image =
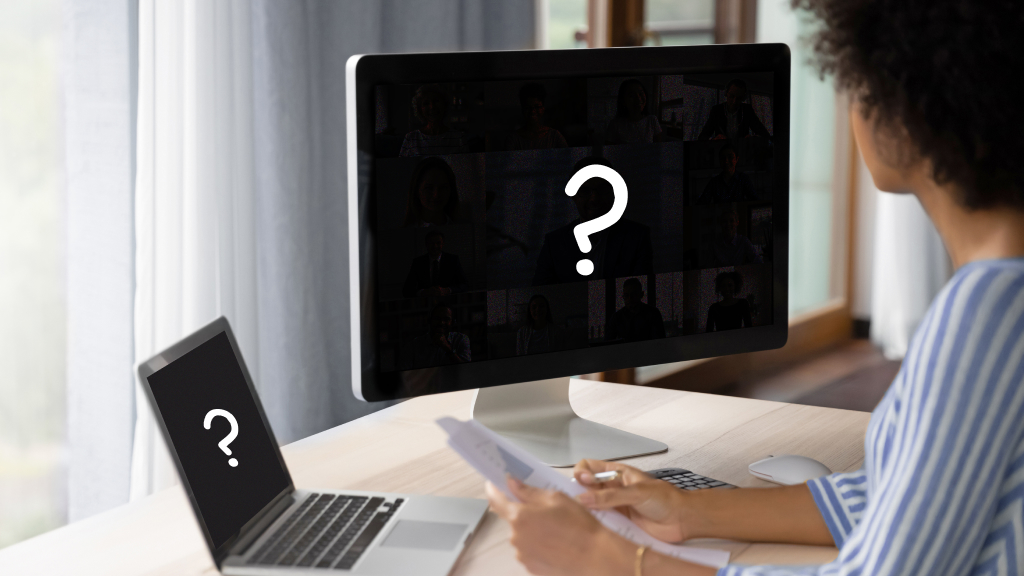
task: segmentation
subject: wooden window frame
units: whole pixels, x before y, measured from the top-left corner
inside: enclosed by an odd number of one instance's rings
[[[707,23],[668,23],[664,26],[647,26],[645,22],[645,0],[588,0],[587,13],[588,27],[585,36],[589,47],[616,47],[641,46],[648,36],[660,37],[662,33],[683,31],[696,32],[706,29]],[[712,26],[715,44],[734,43],[751,43],[755,41],[757,0],[715,0],[715,17]]]

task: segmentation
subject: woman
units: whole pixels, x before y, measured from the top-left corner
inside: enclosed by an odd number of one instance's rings
[[[449,129],[446,123],[448,97],[437,84],[424,85],[417,89],[412,99],[412,108],[415,117],[424,124],[422,128],[406,133],[400,152],[401,157],[452,154],[466,152],[466,136],[463,132]]]
[[[715,293],[722,297],[720,301],[711,305],[708,312],[706,327],[706,332],[728,330],[752,326],[750,308],[747,300],[735,297],[737,292],[742,289],[743,278],[737,271],[719,273],[715,279]]]
[[[516,341],[516,356],[556,351],[562,349],[564,341],[564,331],[553,323],[548,300],[542,294],[536,294],[529,300],[525,325],[518,330]]]
[[[445,225],[454,223],[459,207],[459,200],[455,174],[450,166],[442,158],[432,157],[423,160],[416,165],[410,184],[403,227],[427,227],[433,225]]]
[[[525,566],[536,574],[711,575],[716,571],[639,549],[597,523],[584,507],[623,509],[648,532],[668,542],[701,537],[838,546],[838,558],[826,565],[796,567],[726,566],[718,575],[816,574],[911,575],[1024,574],[1024,298],[1024,145],[1013,127],[1024,126],[1024,109],[1017,102],[1018,92],[991,78],[1018,80],[1022,74],[1024,4],[946,0],[895,3],[872,0],[796,0],[797,7],[810,9],[824,24],[814,42],[824,71],[836,74],[838,86],[853,97],[850,115],[857,143],[878,189],[916,195],[943,239],[957,272],[933,303],[912,342],[902,369],[874,413],[865,438],[865,458],[862,470],[821,477],[803,485],[763,489],[683,492],[621,464],[583,460],[574,471],[579,482],[591,488],[576,502],[565,496],[509,483],[520,502],[512,503],[489,485],[491,504],[512,525],[512,540]],[[592,484],[595,471],[623,469],[625,481],[609,487]]]
[[[645,114],[648,97],[642,83],[635,79],[628,79],[621,83],[618,91],[616,116],[610,121],[606,131],[606,139],[609,144],[635,144],[660,142],[664,140],[662,129],[658,120],[653,114]]]
[[[523,118],[522,125],[510,135],[507,145],[507,150],[524,150],[562,148],[567,147],[567,142],[559,131],[544,124],[546,91],[543,85],[538,83],[527,83],[520,89],[519,97]]]

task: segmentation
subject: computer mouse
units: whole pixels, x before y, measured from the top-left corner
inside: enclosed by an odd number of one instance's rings
[[[749,465],[748,470],[754,476],[771,482],[783,485],[792,485],[801,484],[812,479],[833,473],[830,469],[816,460],[807,457],[796,455],[779,455],[769,457]]]

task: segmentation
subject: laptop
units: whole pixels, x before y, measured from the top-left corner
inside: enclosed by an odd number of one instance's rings
[[[342,491],[295,488],[226,318],[221,317],[138,366],[138,376],[155,414],[217,568],[224,574],[255,575],[338,572],[361,575],[448,575],[483,518],[488,506],[484,500],[349,490]],[[338,455],[338,465],[345,465],[343,453]]]

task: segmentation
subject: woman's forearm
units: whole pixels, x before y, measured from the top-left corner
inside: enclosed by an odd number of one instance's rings
[[[719,538],[757,542],[771,542],[818,545],[834,545],[833,539],[815,503],[809,488],[805,484],[773,488],[753,488],[729,490],[706,490],[692,492],[692,499],[681,513],[685,516],[682,520],[689,529],[693,538]]]
[[[834,543],[807,485],[762,489],[708,490],[687,493],[681,521],[687,526],[691,538],[718,538],[749,541],[820,545],[830,545]],[[602,541],[592,548],[598,553],[590,573],[611,576],[635,574],[636,555],[638,546],[609,531],[598,536]],[[647,576],[713,576],[718,570],[677,559],[648,550],[643,557],[642,575]]]

